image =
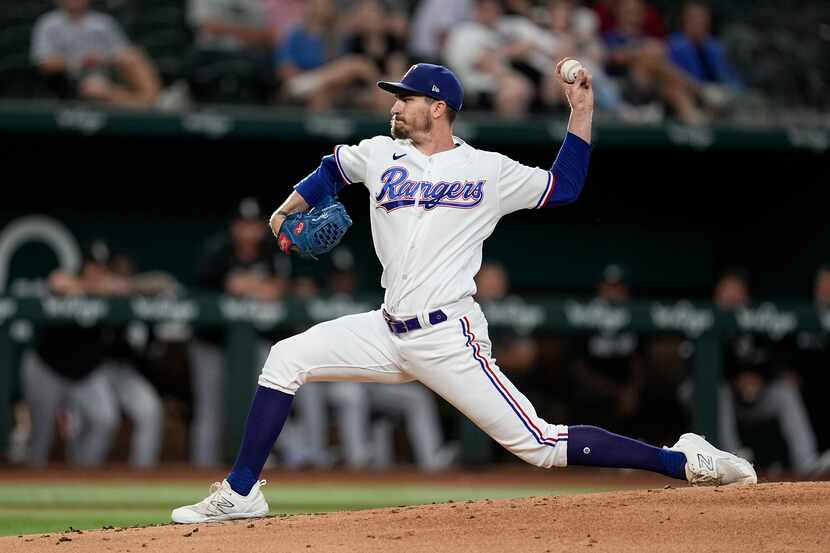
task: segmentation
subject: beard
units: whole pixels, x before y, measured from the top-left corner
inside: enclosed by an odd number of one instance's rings
[[[403,127],[402,123],[397,121],[393,118],[390,122],[390,132],[392,137],[396,139],[404,139],[408,138],[409,134],[408,130]]]
[[[418,134],[428,134],[433,124],[428,112],[423,114],[411,117],[412,123],[408,125],[394,117],[390,123],[391,136],[396,139],[409,139]]]

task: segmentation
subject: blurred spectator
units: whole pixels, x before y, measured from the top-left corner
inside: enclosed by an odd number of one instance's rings
[[[698,1],[687,1],[683,6],[680,31],[671,34],[668,41],[670,59],[677,65],[701,83],[714,83],[737,87],[739,83],[739,79],[727,62],[723,46],[711,33],[711,13],[709,8],[705,3]]]
[[[79,98],[100,102],[117,107],[144,108],[155,106],[162,88],[155,68],[149,60],[129,42],[120,26],[112,17],[89,9],[89,0],[55,0],[59,8],[41,16],[36,22],[32,37],[31,56],[41,73],[51,79],[64,77],[69,80],[71,89]]]
[[[387,384],[345,382],[313,383],[318,393],[322,393],[334,408],[343,463],[348,469],[388,469],[396,465],[395,446],[395,432],[401,419],[404,423],[414,463],[419,470],[428,471],[444,470],[454,463],[459,453],[457,445],[452,443],[444,444],[442,428],[435,399],[431,392],[418,382],[398,384]]]
[[[334,105],[354,98],[354,87],[363,85],[358,90],[365,93],[379,79],[381,74],[369,58],[359,55],[342,56],[336,47],[337,37],[334,31],[336,11],[333,0],[309,0],[303,22],[289,32],[276,52],[277,72],[286,93],[290,99],[304,103],[310,110],[319,111],[329,109]]]
[[[600,27],[599,32],[603,34],[610,32],[617,28],[620,4],[623,0],[598,0],[593,7],[599,18]],[[666,27],[660,14],[656,8],[648,4],[643,4],[643,11],[644,9],[642,28],[643,32],[646,36],[663,40],[667,35]]]
[[[135,467],[150,468],[158,465],[163,431],[163,409],[159,393],[147,378],[149,360],[148,355],[152,332],[144,322],[133,322],[126,325],[107,325],[103,329],[101,346],[104,358],[101,368],[114,393],[116,401],[132,422],[133,427],[130,450],[130,464]],[[126,279],[129,283],[129,294],[134,295],[173,295],[178,285],[167,273],[157,272],[137,274],[135,262],[128,256],[120,254],[111,257],[107,267],[113,279]]]
[[[255,198],[245,198],[240,202],[227,232],[208,240],[197,270],[197,287],[237,298],[258,301],[276,301],[284,296],[288,282],[282,275],[288,272],[289,260],[278,251],[265,222],[266,218]],[[225,337],[223,331],[216,329],[199,329],[189,348],[193,402],[193,417],[191,433],[191,461],[198,466],[214,466],[220,463],[220,442],[224,425],[224,402],[223,398],[225,357],[224,353]],[[266,332],[262,345],[263,361],[274,339]]]
[[[817,434],[820,450],[828,447],[830,435],[826,430],[825,422],[830,414],[830,408],[826,400],[826,391],[830,385],[830,374],[827,369],[830,365],[830,336],[827,331],[829,323],[825,322],[818,330],[800,330],[796,336],[795,357],[799,370],[798,374],[803,383],[801,390]],[[823,319],[830,317],[830,265],[822,265],[816,272],[813,290],[814,303],[819,315]],[[817,472],[830,469],[830,452],[821,457],[817,466]]]
[[[276,33],[269,28],[263,0],[189,0],[188,19],[195,33],[195,49],[192,56],[190,73],[192,93],[201,101],[239,101],[264,103],[270,100],[275,88],[271,52],[277,40]]]
[[[684,124],[703,124],[706,119],[697,102],[698,97],[715,100],[714,95],[706,96],[704,88],[669,60],[665,44],[662,39],[649,34],[646,24],[647,5],[641,0],[619,0],[614,3],[615,24],[604,35],[608,51],[608,63],[611,74],[625,77],[624,97],[632,104],[649,104],[661,98]]]
[[[422,0],[417,4],[412,20],[412,31],[410,35],[409,51],[417,62],[440,63],[448,35],[452,28],[469,18],[472,10],[473,0]]]
[[[231,296],[252,298],[267,301],[275,301],[283,296],[287,282],[279,274],[286,269],[286,258],[278,254],[273,238],[269,232],[258,201],[252,197],[241,200],[235,213],[228,232],[216,237],[206,245],[204,256],[198,272],[198,283],[200,287],[221,291]]]
[[[475,278],[476,290],[476,301],[482,304],[504,300],[507,296],[509,289],[509,278],[503,265],[494,261],[486,261],[482,265]]]
[[[188,18],[196,34],[196,44],[200,49],[213,50],[243,51],[250,49],[269,49],[273,45],[275,37],[273,32],[269,31],[266,22],[266,14],[262,0],[189,0]]]
[[[533,22],[529,16],[529,6],[524,1],[516,3],[513,7],[508,6],[504,14],[498,21],[497,30],[503,42],[510,45],[508,62],[511,67],[523,76],[532,84],[533,94],[531,109],[542,109],[548,104],[560,105],[564,103],[564,91],[557,81],[555,73],[556,62],[565,56],[564,51],[570,48],[570,44],[566,45],[560,40],[545,29]]]
[[[817,470],[830,468],[830,457],[826,453],[822,460],[818,453],[815,435],[804,405],[797,381],[788,366],[784,364],[781,355],[782,344],[764,336],[749,334],[740,334],[729,341],[724,368],[724,374],[727,384],[721,389],[719,411],[719,428],[721,445],[727,450],[738,451],[742,448],[741,431],[775,420],[780,426],[780,433],[788,449],[790,465],[798,474],[806,475]],[[714,301],[721,310],[735,312],[748,307],[751,301],[746,274],[739,270],[730,270],[723,275],[715,287]]]
[[[685,336],[674,334],[660,334],[640,336],[643,365],[643,384],[638,412],[633,424],[637,437],[649,443],[669,443],[690,427],[689,411],[678,394],[689,375],[688,359],[694,347]]]
[[[631,433],[635,419],[642,405],[642,396],[644,385],[644,368],[641,339],[636,333],[629,331],[608,330],[604,329],[576,341],[577,358],[571,370],[572,386],[572,399],[577,418],[595,421],[617,432]],[[629,302],[631,294],[622,267],[618,265],[608,265],[603,272],[602,278],[596,288],[595,303],[611,307]]]
[[[68,448],[67,456],[70,463],[86,466],[98,466],[106,460],[119,419],[119,406],[132,421],[133,428],[129,462],[135,467],[146,468],[157,465],[160,450],[162,430],[162,406],[158,394],[139,369],[142,360],[144,344],[129,340],[124,327],[44,326],[38,333],[33,351],[26,352],[23,362],[23,390],[31,414],[32,430],[28,463],[37,466],[46,465],[53,441],[56,417],[62,420]],[[50,293],[63,296],[86,295],[113,296],[134,293],[134,287],[129,276],[116,274],[111,268],[109,246],[97,240],[88,247],[79,276],[55,271],[49,278]]]
[[[294,27],[301,22],[306,8],[307,0],[261,0],[265,11],[268,29],[270,29],[277,43]]]
[[[306,301],[315,298],[319,293],[319,287],[315,279],[310,275],[298,275],[292,279],[292,295],[301,300]]]
[[[670,60],[701,85],[710,85],[702,89],[713,104],[717,107],[725,104],[740,85],[740,81],[727,61],[723,46],[711,33],[711,13],[709,7],[701,1],[688,1],[683,6],[680,31],[672,34],[668,42]],[[723,98],[716,98],[719,94]]]
[[[497,359],[499,367],[510,377],[511,382],[529,398],[532,404],[541,410],[546,405],[550,403],[549,388],[542,383],[544,376],[539,367],[539,347],[536,340],[530,336],[520,334],[515,329],[508,327],[491,330],[494,353],[493,357]],[[485,310],[493,303],[522,300],[514,296],[509,296],[510,288],[509,276],[503,265],[493,261],[485,261],[476,277],[476,299]]]
[[[502,4],[506,15],[511,16],[517,16],[525,18],[529,20],[533,20],[533,11],[534,7],[530,0],[502,0]]]
[[[544,16],[542,27],[531,19],[532,11],[530,4],[525,0],[518,0],[509,5],[504,15],[498,22],[497,29],[502,40],[511,46],[507,49],[509,65],[533,84],[534,96],[531,109],[544,109],[567,105],[563,89],[555,72],[556,63],[564,57],[578,58],[592,72],[597,108],[601,111],[616,112],[622,107],[620,95],[615,83],[608,78],[603,68],[604,49],[597,33],[597,18],[592,10],[575,6],[570,0],[552,0],[538,12]]]
[[[486,109],[492,108],[499,115],[513,116],[525,113],[534,97],[534,89],[531,81],[511,66],[511,60],[526,55],[533,45],[526,41],[512,41],[500,33],[499,26],[504,15],[500,0],[475,0],[473,12],[473,20],[461,23],[450,31],[444,50],[444,57],[449,67],[456,73],[465,89],[465,106]]]
[[[830,2],[800,2],[783,11],[777,2],[758,2],[731,9],[728,4],[712,3],[713,8],[730,14],[718,36],[726,44],[730,59],[738,70],[741,81],[745,84],[740,104],[735,106],[736,110],[752,107],[747,114],[755,122],[762,118],[770,117],[773,121],[787,125],[800,121],[815,124],[817,115],[830,110],[830,70],[828,50],[828,23],[830,19]]]
[[[577,5],[571,0],[550,0],[547,5],[545,22],[547,27],[547,55],[546,66],[548,73],[542,92],[547,105],[565,104],[564,91],[554,75],[555,63],[566,56],[577,59],[591,72],[597,110],[616,114],[623,106],[618,86],[607,75],[604,68],[606,53],[604,46],[598,34],[598,19],[592,10]]]
[[[350,15],[351,23],[344,42],[344,54],[367,58],[374,64],[382,79],[397,81],[408,68],[404,40],[406,36],[405,23],[402,27],[395,15],[387,8],[381,0],[358,0]],[[386,114],[391,106],[388,93],[377,87],[370,87],[371,107]]]

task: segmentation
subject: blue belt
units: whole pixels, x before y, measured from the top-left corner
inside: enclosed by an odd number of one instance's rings
[[[392,318],[384,308],[383,315],[391,332],[395,334],[399,334],[404,333],[422,328],[420,323],[417,317],[405,320],[400,320]],[[428,313],[428,319],[431,325],[434,325],[443,322],[447,320],[447,316],[441,309]]]

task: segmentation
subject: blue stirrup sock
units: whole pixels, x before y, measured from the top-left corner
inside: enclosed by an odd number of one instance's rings
[[[287,419],[294,396],[274,389],[258,386],[246,420],[243,440],[234,465],[227,479],[232,489],[240,495],[247,496],[254,485],[257,481],[270,452]]]
[[[569,465],[641,469],[659,473],[670,477],[685,480],[686,456],[681,452],[658,448],[636,440],[612,433],[594,426],[584,425],[568,427],[567,459]]]

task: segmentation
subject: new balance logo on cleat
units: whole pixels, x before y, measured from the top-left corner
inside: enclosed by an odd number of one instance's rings
[[[711,471],[714,471],[714,462],[712,457],[707,457],[702,454],[698,453],[698,461],[700,466],[705,468]]]
[[[216,508],[219,511],[223,513],[227,513],[229,509],[232,509],[236,506],[226,498],[222,498],[217,500],[212,501],[212,503]]]

